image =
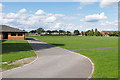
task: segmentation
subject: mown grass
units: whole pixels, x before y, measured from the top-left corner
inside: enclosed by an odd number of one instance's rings
[[[118,45],[118,38],[116,37],[93,37],[79,36],[31,36],[45,42],[56,45],[57,46],[67,49],[85,49],[98,48],[113,47],[117,47]]]
[[[93,78],[118,78],[118,49],[108,49],[104,50],[92,50],[80,51],[76,51],[76,52],[84,55],[89,57],[93,62],[95,65],[95,70],[93,76]]]
[[[99,48],[114,47],[118,47],[118,37],[97,37],[93,36],[89,37],[84,36],[80,37],[82,36],[30,36],[33,37],[42,41],[45,42],[58,46],[62,48],[69,49],[84,49]],[[118,78],[118,49],[107,49],[105,50],[94,50],[80,51],[76,51],[79,53],[89,57],[94,63],[95,65],[95,70],[93,76],[93,78]]]
[[[10,63],[15,61],[18,60],[25,58],[37,56],[36,55],[35,53],[27,41],[15,40],[6,40],[8,41],[3,41],[2,44],[2,54],[0,54],[0,57],[2,57],[2,62],[5,62]],[[17,65],[11,65],[3,64],[2,67],[4,69],[8,69],[19,66]]]

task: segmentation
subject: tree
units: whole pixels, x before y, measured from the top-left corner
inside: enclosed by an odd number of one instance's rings
[[[59,30],[59,34],[65,33],[65,31],[63,30]]]
[[[36,30],[32,30],[28,33],[36,33]]]
[[[118,36],[120,37],[120,32],[118,32]]]
[[[107,34],[110,36],[113,36],[113,34],[111,33]]]
[[[67,35],[71,35],[71,32],[69,31],[67,31]]]
[[[79,30],[74,30],[74,34],[77,35],[81,34],[80,33]]]
[[[58,31],[56,30],[51,31],[54,33],[58,33]]]
[[[91,32],[90,30],[86,31],[85,34],[86,36],[90,36]]]
[[[42,34],[40,33],[45,32],[43,28],[39,28],[35,31],[39,34]]]
[[[91,33],[91,36],[94,36],[94,30],[92,29],[90,33]]]
[[[117,36],[117,32],[115,32],[117,31],[113,32],[113,36]]]
[[[98,31],[96,27],[95,31],[94,35],[95,33],[95,36],[98,36]]]
[[[102,35],[98,30],[98,36],[102,36]]]
[[[51,34],[53,32],[50,30],[45,31],[49,34]]]

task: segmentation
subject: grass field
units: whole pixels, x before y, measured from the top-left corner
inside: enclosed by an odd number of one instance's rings
[[[35,52],[33,50],[27,41],[23,41],[11,40],[6,40],[8,41],[3,41],[2,44],[2,55],[1,54],[0,56],[2,56],[2,63],[3,62],[11,63],[11,62],[25,58],[36,56]],[[3,64],[2,67],[4,69],[11,69],[11,68],[19,66],[20,65],[11,65]]]
[[[104,50],[96,50],[82,51],[75,51],[77,52],[84,55],[89,57],[93,62],[95,65],[95,71],[93,75],[93,78],[117,78],[118,76],[118,49],[112,49],[106,50],[108,49]]]
[[[33,37],[45,42],[56,45],[57,46],[68,49],[85,49],[98,48],[113,47],[117,47],[118,45],[118,38],[116,37],[87,37],[81,36],[83,37],[79,36],[38,36],[40,37],[36,36],[33,36]]]
[[[45,42],[58,46],[62,48],[69,49],[84,49],[99,48],[114,47],[118,47],[118,38],[116,37],[88,37],[84,36],[86,37],[76,36],[30,36],[36,38],[44,42]],[[104,50],[98,50],[76,51],[77,52],[86,56],[87,56],[94,62],[95,66],[95,70],[93,76],[93,78],[117,78],[118,76],[118,49],[108,49]]]

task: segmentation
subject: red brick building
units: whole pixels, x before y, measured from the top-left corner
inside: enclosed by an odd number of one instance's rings
[[[25,40],[25,33],[26,33],[28,32],[15,28],[4,25],[0,25],[0,40],[6,39],[11,40]]]
[[[101,31],[101,34],[104,35],[112,34],[114,32],[120,32],[120,31]]]

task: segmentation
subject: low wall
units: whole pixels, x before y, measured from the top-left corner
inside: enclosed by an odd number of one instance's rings
[[[0,33],[0,40],[2,40],[2,33]]]
[[[23,32],[23,36],[18,36],[18,34],[15,35],[17,36],[11,36],[10,32],[8,35],[8,39],[11,40],[25,40],[25,34]]]

